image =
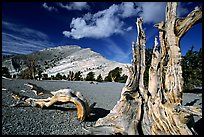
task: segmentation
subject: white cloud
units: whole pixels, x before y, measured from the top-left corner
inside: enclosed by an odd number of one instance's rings
[[[64,8],[68,10],[78,10],[89,9],[89,4],[88,6],[87,2],[72,2],[68,4],[63,5],[65,4],[59,3],[58,2],[58,6],[61,6],[59,7]]]
[[[88,13],[83,16],[84,17],[73,18],[70,25],[71,30],[69,31],[63,31],[63,34],[68,37],[71,37],[75,39],[78,39],[86,37],[93,38],[103,38],[108,37],[115,34],[123,34],[125,30],[128,31],[132,30],[131,29],[131,27],[124,29],[124,23],[121,19],[125,18],[136,15],[137,14],[133,12],[136,7],[135,8],[134,3],[130,2],[126,3],[121,3],[120,5],[116,5],[114,4],[107,9],[100,11],[94,14]]]
[[[25,38],[21,36],[18,36],[11,34],[3,32],[2,33],[2,50],[3,54],[27,54],[31,53],[35,51],[39,51],[40,50],[48,47],[53,46],[53,44],[45,40],[40,39],[40,38],[38,39],[30,37],[31,38]]]
[[[8,22],[2,21],[2,48],[3,54],[26,54],[34,52],[32,51],[37,51],[45,48],[54,46],[53,43],[49,42],[48,40],[48,36],[42,32],[18,25]]]
[[[31,36],[31,34],[33,38],[37,38],[46,39],[49,37],[47,35],[37,30],[29,29],[31,28],[23,27],[24,26],[14,24],[9,22],[3,21],[2,22],[2,28],[5,29],[10,30],[21,35],[26,36]]]
[[[131,2],[123,2],[123,4],[122,2],[120,6],[119,4],[121,12],[121,16],[125,18],[127,17],[131,17],[132,16],[137,15],[138,11],[138,7],[137,9],[135,3]]]
[[[73,18],[70,24],[70,29],[72,30],[67,31],[63,31],[63,33],[66,37],[70,37],[76,39],[85,38],[83,37],[96,38],[103,38],[108,37],[115,34],[124,34],[125,31],[129,31],[132,30],[132,27],[125,28],[126,23],[125,25],[124,19],[130,17],[134,17],[138,16],[143,17],[144,23],[158,23],[165,20],[165,16],[166,2],[121,2],[123,3],[117,5],[115,4],[112,5],[108,8],[104,10],[100,11],[97,12],[93,14],[89,13],[85,14],[83,17]],[[180,15],[182,15],[187,12],[186,7],[185,9],[181,3],[178,7],[179,16]]]
[[[138,2],[140,3],[136,3],[140,8],[141,12],[140,10],[139,16],[143,17],[144,23],[158,23],[164,20],[165,18],[165,14],[166,2]]]
[[[125,31],[129,31],[133,29],[132,25],[131,27],[130,25],[129,27],[125,29]]]
[[[47,3],[43,3],[42,6],[44,8],[49,11],[57,11],[57,8],[56,8],[52,6],[48,6]]]
[[[144,20],[144,23],[158,23],[165,20],[166,4],[166,2],[138,2],[140,3],[136,3],[141,9],[141,13],[140,11],[139,16],[142,16]],[[177,16],[180,17],[184,15],[189,12],[187,9],[187,7],[185,7],[186,3],[182,2],[178,2],[177,12]]]

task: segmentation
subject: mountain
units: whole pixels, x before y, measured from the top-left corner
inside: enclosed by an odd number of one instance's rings
[[[27,62],[29,58],[34,58],[38,65],[40,65],[42,69],[44,74],[48,74],[48,76],[54,75],[54,76],[58,73],[65,74],[65,75],[69,74],[69,71],[77,72],[81,70],[83,78],[85,78],[87,74],[91,71],[95,73],[95,77],[96,77],[100,74],[101,74],[103,78],[108,75],[109,71],[113,70],[114,68],[118,67],[122,68],[122,74],[127,74],[128,69],[127,71],[126,65],[130,65],[129,64],[125,64],[113,61],[111,61],[107,59],[98,53],[97,53],[93,51],[89,48],[81,48],[80,46],[74,45],[67,45],[65,46],[61,46],[53,48],[50,48],[44,49],[34,53],[26,55],[17,55],[3,56],[2,67],[6,67],[8,68],[11,75],[18,74],[23,70],[27,69],[26,62]]]

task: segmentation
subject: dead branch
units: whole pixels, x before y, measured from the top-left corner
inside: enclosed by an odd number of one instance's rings
[[[52,96],[45,99],[37,99],[26,96],[21,95],[18,93],[14,93],[14,95],[12,97],[17,100],[17,103],[11,106],[15,106],[20,104],[24,104],[36,107],[42,108],[51,106],[59,103],[62,104],[70,103],[74,103],[77,109],[77,116],[79,121],[84,121],[85,119],[85,118],[89,117],[90,112],[90,108],[88,103],[85,98],[84,98],[80,92],[71,90],[72,89],[62,89],[55,91],[51,91],[50,93]],[[24,84],[30,87],[34,90],[35,88],[36,92],[36,93],[43,93],[45,90],[46,92],[48,91],[43,89],[43,88],[31,83],[27,84]],[[38,95],[40,94],[36,94]]]
[[[189,124],[190,120],[195,115],[202,117],[201,108],[188,106],[182,106],[182,97],[183,81],[181,65],[181,55],[179,43],[182,35],[201,19],[202,10],[198,8],[190,13],[186,18],[181,20],[176,17],[177,2],[168,2],[166,8],[166,20],[154,26],[159,28],[160,48],[160,52],[156,49],[158,45],[157,38],[155,38],[155,44],[153,51],[151,65],[149,71],[149,80],[148,89],[145,89],[143,83],[143,79],[145,68],[145,47],[146,41],[144,32],[142,28],[142,19],[138,18],[136,23],[138,32],[137,43],[132,42],[132,51],[133,55],[132,66],[128,67],[129,73],[125,86],[122,90],[120,99],[107,116],[98,120],[93,128],[89,128],[90,134],[120,134],[124,135],[139,134],[152,135],[179,134],[183,135],[196,134],[192,129],[193,124]]]

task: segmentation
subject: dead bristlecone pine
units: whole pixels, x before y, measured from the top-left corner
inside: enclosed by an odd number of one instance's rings
[[[195,24],[202,20],[202,8],[195,8],[186,18],[177,18],[176,16],[177,2],[168,2],[166,8],[166,17],[165,21],[155,25],[158,29],[160,42],[160,50],[158,51],[158,46],[157,37],[155,37],[155,43],[152,56],[151,65],[149,71],[149,81],[147,89],[144,86],[144,81],[143,81],[145,69],[145,57],[146,37],[142,27],[143,18],[138,18],[136,24],[138,33],[137,42],[132,42],[132,50],[133,56],[132,65],[129,69],[129,75],[124,88],[122,90],[120,99],[114,107],[106,117],[98,119],[93,127],[88,127],[89,134],[93,134],[120,135],[118,134],[127,135],[163,135],[167,134],[174,135],[187,135],[196,134],[192,128],[193,123],[189,124],[194,115],[202,117],[202,112],[201,108],[190,106],[182,106],[182,95],[183,83],[181,63],[180,40],[183,35]]]
[[[18,101],[14,104],[10,106],[17,106],[21,104],[25,104],[29,106],[43,108],[47,108],[52,106],[56,104],[67,104],[71,103],[74,104],[77,110],[77,117],[79,121],[83,121],[90,116],[90,107],[87,101],[82,95],[81,93],[77,91],[73,91],[73,90],[68,88],[66,89],[62,89],[55,91],[49,91],[42,88],[32,83],[29,83],[24,85],[31,87],[32,91],[33,89],[35,93],[39,93],[46,94],[42,92],[49,92],[50,97],[46,98],[34,98],[22,95],[21,93],[13,93],[12,97]],[[38,96],[39,96],[39,94],[35,94]]]

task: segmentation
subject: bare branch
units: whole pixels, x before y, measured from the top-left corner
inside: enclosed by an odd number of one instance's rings
[[[187,17],[183,18],[177,18],[175,26],[176,26],[176,35],[180,38],[194,25],[200,22],[201,22],[202,16],[202,8],[200,7],[196,7],[192,12],[187,15]]]

